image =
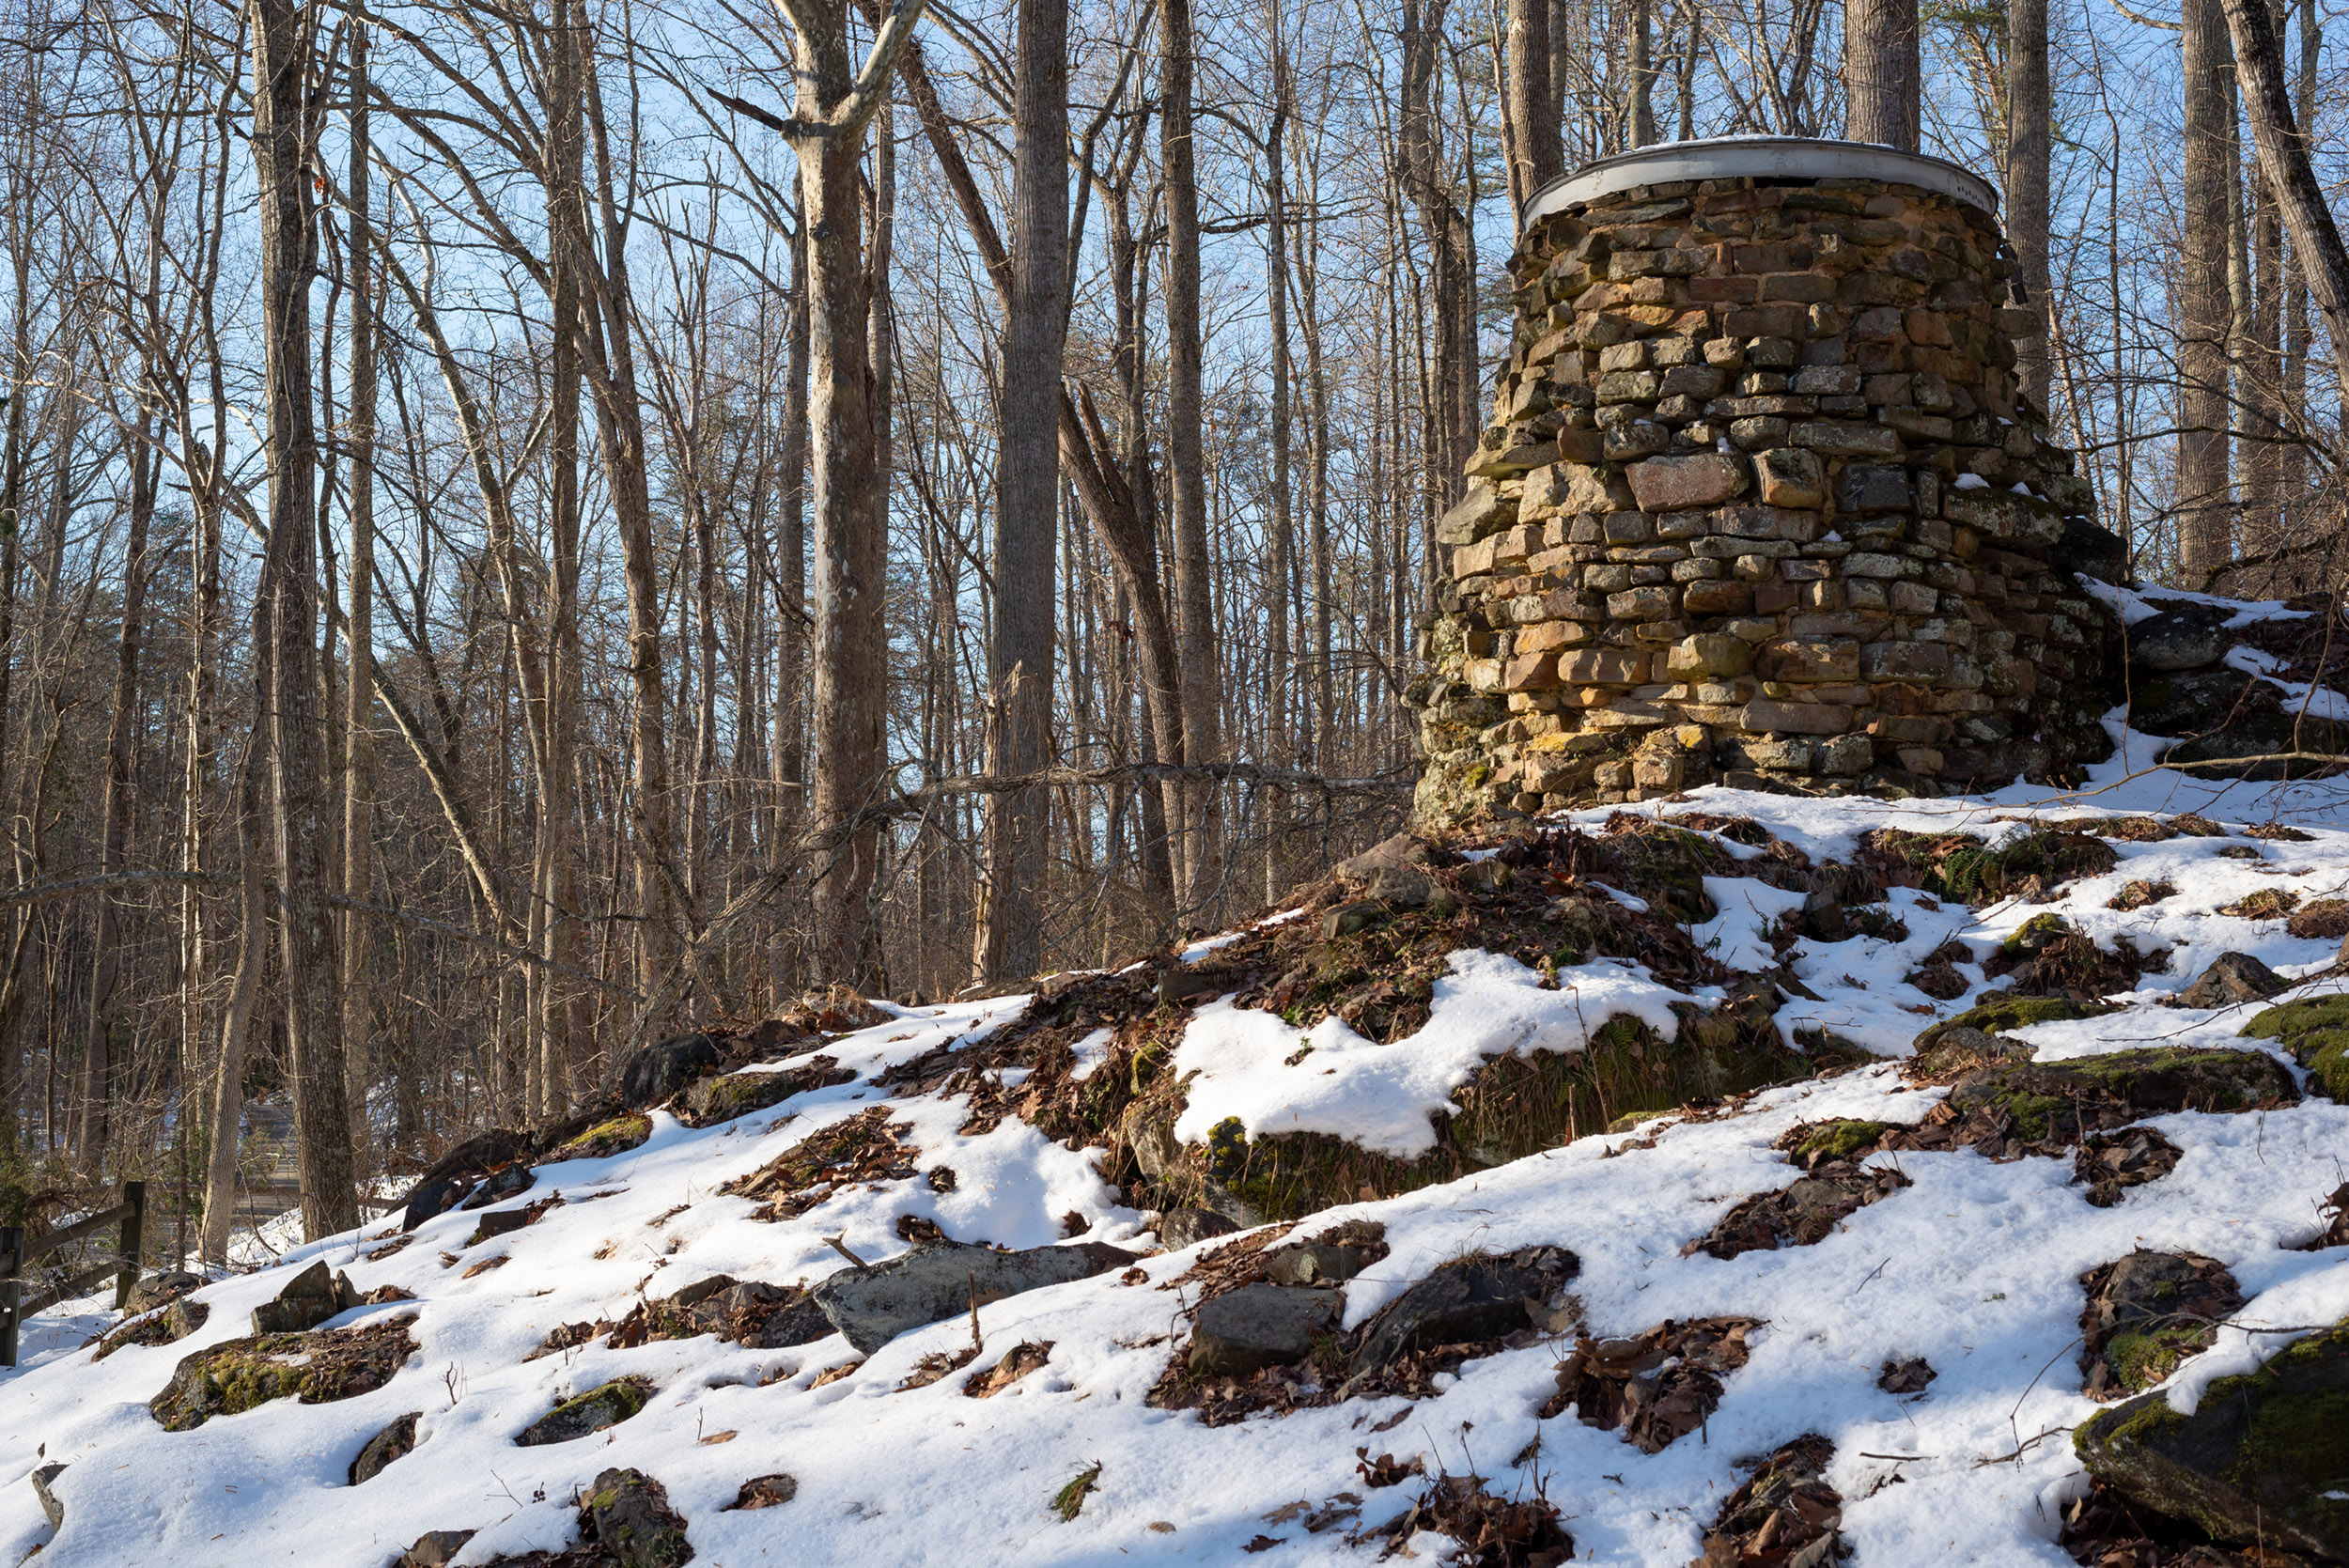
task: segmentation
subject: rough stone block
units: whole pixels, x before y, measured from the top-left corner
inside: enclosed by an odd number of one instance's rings
[[[1595,648],[1573,651],[1557,657],[1557,672],[1562,680],[1571,685],[1638,685],[1646,682],[1652,671],[1653,655],[1612,648]]]
[[[1543,691],[1555,689],[1559,683],[1556,657],[1548,652],[1510,658],[1504,662],[1500,688],[1511,691]]]
[[[1879,512],[1906,512],[1914,505],[1906,472],[1899,467],[1854,463],[1846,465],[1837,479],[1837,502],[1839,512],[1850,514]]]
[[[1878,424],[1855,422],[1809,421],[1795,425],[1790,435],[1794,444],[1829,455],[1899,457],[1905,449],[1899,434]]]
[[[1948,678],[1951,667],[1950,650],[1946,644],[1894,641],[1870,644],[1864,648],[1859,667],[1869,679],[1934,685]]]
[[[1611,620],[1652,621],[1671,615],[1677,608],[1675,592],[1666,585],[1648,585],[1635,587],[1610,595],[1607,601],[1607,612]]]
[[[1746,487],[1744,465],[1728,454],[1707,453],[1683,457],[1657,457],[1632,466],[1628,473],[1629,483],[1641,510],[1659,512],[1717,505],[1733,498]]]
[[[1821,465],[1816,453],[1802,448],[1781,447],[1756,453],[1753,460],[1761,498],[1768,506],[1815,508],[1824,501]]]
[[[1851,725],[1852,710],[1839,706],[1758,698],[1746,706],[1741,720],[1742,727],[1751,732],[1828,736],[1843,734]]]
[[[1438,543],[1452,546],[1467,545],[1512,524],[1517,517],[1518,502],[1515,497],[1506,497],[1489,483],[1472,486],[1462,501],[1445,512],[1435,536]]]
[[[1767,644],[1761,650],[1760,670],[1766,679],[1792,682],[1849,681],[1858,678],[1860,670],[1859,644],[1848,641],[1790,638]]]
[[[1523,512],[1528,518],[1610,512],[1633,507],[1634,502],[1629,487],[1620,476],[1594,464],[1562,461],[1533,472],[1527,479]]]
[[[1690,681],[1708,676],[1731,678],[1744,675],[1753,666],[1755,654],[1751,644],[1725,633],[1703,633],[1686,638],[1672,648],[1667,659],[1667,672],[1677,679]]]
[[[1755,590],[1742,582],[1691,582],[1682,591],[1682,603],[1687,613],[1700,615],[1740,615],[1754,606]]]

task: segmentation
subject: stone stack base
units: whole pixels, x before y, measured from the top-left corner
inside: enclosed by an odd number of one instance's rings
[[[2108,616],[2073,575],[2124,576],[2118,541],[2092,525],[2093,491],[2015,387],[2014,335],[2037,329],[2035,313],[2008,305],[2003,241],[1988,210],[1924,185],[1850,177],[1798,180],[1733,178],[1625,185],[1535,219],[1514,257],[1517,333],[1464,501],[1444,518],[1437,538],[1450,554],[1423,644],[1431,672],[1414,686],[1428,766],[1416,810],[1426,824],[1669,794],[1708,781],[1824,791],[1878,788],[1930,794],[2056,773],[2102,755]]]

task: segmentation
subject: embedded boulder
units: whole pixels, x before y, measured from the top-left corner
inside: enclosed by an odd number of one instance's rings
[[[1236,1233],[1239,1228],[1233,1220],[1212,1210],[1200,1208],[1175,1208],[1165,1212],[1161,1219],[1159,1233],[1160,1243],[1170,1250],[1179,1250],[1213,1237]]]
[[[529,1134],[509,1129],[494,1128],[466,1140],[447,1151],[415,1181],[404,1202],[401,1232],[411,1232],[427,1220],[457,1205],[491,1172],[528,1158],[533,1146]]]
[[[1100,1242],[1008,1251],[949,1241],[916,1242],[910,1250],[878,1265],[839,1270],[814,1288],[810,1298],[856,1350],[867,1356],[901,1333],[970,1312],[974,1300],[981,1305],[1032,1290],[1081,1279],[1135,1263],[1137,1255]]]
[[[691,1561],[695,1554],[686,1538],[686,1520],[670,1506],[665,1489],[659,1481],[634,1468],[608,1468],[598,1474],[581,1506],[581,1535],[593,1544],[618,1568],[671,1568]]]
[[[350,1465],[348,1473],[349,1484],[356,1486],[373,1478],[415,1447],[420,1412],[410,1412],[399,1417],[369,1439]]]
[[[774,1071],[745,1071],[700,1079],[686,1089],[676,1108],[680,1120],[694,1127],[708,1126],[765,1110],[801,1094],[850,1081],[857,1076],[853,1070],[840,1066],[833,1057],[820,1055],[797,1067]]]
[[[625,1377],[600,1385],[560,1405],[532,1423],[515,1440],[521,1446],[541,1446],[575,1440],[617,1424],[642,1411],[653,1391],[649,1383],[641,1377]]]
[[[2138,1392],[2168,1377],[2183,1360],[2207,1347],[2215,1340],[2217,1323],[2240,1308],[2244,1299],[2231,1273],[2217,1261],[2189,1252],[2170,1253],[2140,1249],[2082,1277],[2088,1302],[2080,1318],[2084,1391],[2093,1400],[2114,1400]]]
[[[416,1319],[411,1315],[339,1329],[240,1338],[208,1347],[182,1358],[166,1388],[148,1402],[150,1411],[170,1432],[189,1431],[216,1416],[235,1415],[277,1399],[295,1398],[305,1404],[321,1404],[355,1397],[382,1387],[418,1349],[408,1330]]]
[[[2334,1100],[2349,1102],[2349,995],[2336,995],[2305,999],[2267,1009],[2255,1016],[2240,1033],[2246,1037],[2274,1040],[2310,1074],[2311,1084]],[[2344,953],[2349,953],[2349,941],[2343,941]]]
[[[2291,985],[2257,957],[2235,951],[2221,954],[2180,996],[2180,1001],[2186,1006],[2211,1009],[2271,998],[2289,988]]]
[[[1952,1087],[1947,1105],[1961,1116],[1981,1112],[2005,1116],[2008,1137],[2019,1142],[2076,1142],[2086,1130],[2106,1130],[2147,1117],[2187,1110],[2233,1112],[2295,1104],[2301,1097],[2287,1069],[2264,1052],[2180,1047],[2140,1048],[2053,1062],[2023,1062],[1965,1072]]]
[[[2150,1511],[2188,1522],[2219,1541],[2280,1548],[2331,1562],[2349,1562],[2349,1321],[2291,1343],[2254,1373],[2219,1378],[2204,1389],[2192,1415],[2180,1414],[2162,1392],[2147,1394],[2104,1410],[2076,1431],[2075,1447],[2090,1473]]]
[[[2233,644],[2221,628],[2229,613],[2219,607],[2179,602],[2161,612],[2124,629],[2129,663],[2138,669],[2159,672],[2195,671],[2219,662]]]
[[[346,1275],[332,1271],[322,1258],[300,1273],[271,1301],[252,1310],[253,1331],[257,1335],[280,1335],[303,1333],[359,1304],[359,1296]]]
[[[620,1097],[626,1108],[640,1110],[668,1099],[698,1079],[722,1070],[726,1055],[720,1038],[705,1032],[672,1036],[643,1048],[629,1059],[621,1074]]]
[[[452,1561],[477,1532],[473,1529],[444,1529],[425,1532],[397,1560],[393,1568],[443,1568]]]
[[[1315,1336],[1334,1331],[1343,1307],[1342,1293],[1335,1290],[1297,1288],[1258,1281],[1223,1293],[1202,1304],[1196,1312],[1187,1363],[1190,1372],[1198,1376],[1243,1376],[1263,1367],[1299,1362],[1310,1356]]]
[[[1440,1345],[1498,1340],[1522,1329],[1550,1327],[1533,1318],[1537,1310],[1547,1318],[1565,1282],[1579,1273],[1579,1257],[1563,1248],[1537,1247],[1511,1254],[1470,1257],[1436,1269],[1379,1313],[1352,1358],[1354,1375],[1377,1372],[1410,1351]]]
[[[64,1504],[54,1489],[54,1483],[69,1467],[61,1462],[50,1462],[36,1468],[30,1478],[39,1505],[53,1529],[62,1528],[65,1513]]]

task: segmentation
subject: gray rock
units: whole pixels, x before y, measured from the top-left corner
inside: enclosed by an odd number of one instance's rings
[[[903,1332],[969,1312],[974,1284],[981,1304],[1131,1265],[1136,1255],[1100,1242],[1008,1251],[948,1241],[916,1243],[909,1251],[869,1267],[844,1269],[827,1278],[811,1291],[811,1299],[858,1351],[868,1355]]]
[[[643,1048],[628,1061],[621,1077],[621,1099],[629,1109],[641,1110],[667,1099],[696,1079],[716,1072],[723,1065],[724,1052],[717,1037],[698,1032],[670,1037]]]
[[[164,1271],[144,1277],[133,1289],[127,1306],[128,1312],[134,1315],[148,1312],[200,1288],[204,1281],[195,1275],[182,1271]]]
[[[798,1488],[797,1479],[786,1472],[749,1479],[740,1485],[736,1501],[730,1507],[735,1510],[754,1510],[782,1505],[795,1498]]]
[[[493,1171],[527,1157],[532,1148],[529,1134],[505,1129],[492,1129],[463,1141],[448,1151],[420,1176],[403,1202],[405,1209],[401,1227],[404,1233],[452,1208]]]
[[[1264,1256],[1266,1277],[1278,1285],[1337,1283],[1352,1279],[1383,1254],[1380,1249],[1305,1242],[1290,1244],[1267,1250]]]
[[[1532,1312],[1579,1270],[1579,1257],[1564,1249],[1538,1248],[1509,1256],[1477,1256],[1445,1265],[1416,1284],[1383,1312],[1353,1358],[1355,1374],[1378,1371],[1408,1351],[1435,1345],[1497,1339],[1535,1325]]]
[[[369,1439],[349,1467],[348,1478],[350,1485],[357,1486],[371,1479],[414,1448],[420,1412],[412,1412],[399,1417]]]
[[[471,1529],[446,1529],[428,1532],[418,1538],[393,1568],[445,1568],[477,1531]]]
[[[1161,1219],[1159,1234],[1161,1244],[1171,1250],[1179,1250],[1209,1238],[1235,1233],[1240,1228],[1224,1216],[1204,1208],[1178,1208],[1165,1212]]]
[[[1341,1291],[1289,1288],[1268,1283],[1252,1283],[1214,1297],[1197,1309],[1188,1358],[1189,1371],[1197,1375],[1242,1376],[1262,1367],[1302,1360],[1312,1352],[1314,1336],[1333,1329],[1344,1303]]]
[[[53,1482],[69,1467],[63,1462],[52,1462],[39,1467],[32,1473],[31,1481],[39,1501],[53,1529],[61,1528],[65,1513],[63,1501],[53,1491]]]
[[[2289,988],[2290,984],[2258,958],[2239,952],[2222,953],[2179,997],[2186,1005],[2201,1008],[2216,1008],[2270,998]]]
[[[2349,744],[2349,726],[2271,704],[2235,714],[2212,732],[2198,735],[2164,752],[2159,760],[2168,765],[2202,764],[2192,770],[2199,777],[2270,781],[2309,776],[2329,765],[2283,753],[2336,754]]]
[[[2160,672],[2176,672],[2201,669],[2220,661],[2233,642],[2219,627],[2225,613],[2209,613],[2204,606],[2181,606],[2156,614],[2125,629],[2129,662],[2140,669]]]
[[[535,1173],[525,1165],[517,1163],[491,1173],[458,1205],[459,1209],[469,1211],[481,1209],[528,1190],[535,1185]]]
[[[2251,715],[2278,713],[2282,693],[2273,685],[2237,670],[2223,668],[2167,675],[2142,675],[2130,682],[2128,711],[2130,727],[2142,734],[2164,737],[2204,734]]]
[[[331,1271],[322,1258],[300,1273],[271,1301],[254,1309],[251,1316],[255,1335],[305,1332],[359,1304],[358,1295],[346,1275]]]
[[[686,1521],[671,1508],[662,1483],[634,1468],[609,1468],[598,1474],[582,1509],[582,1533],[620,1568],[670,1568],[690,1561],[694,1555],[686,1539]]]
[[[2066,519],[2062,532],[2051,552],[2053,563],[2063,569],[2113,584],[2126,585],[2132,581],[2127,546],[2117,535],[2080,518]]]
[[[1361,885],[1365,899],[1395,907],[1415,908],[1428,904],[1435,894],[1436,884],[1425,869],[1430,857],[1428,846],[1410,833],[1399,833],[1375,846],[1343,862],[1335,869],[1340,877]]]
[[[2349,1445],[2342,1440],[2341,1412],[2349,1407],[2349,1326],[2338,1326],[2294,1342],[2255,1373],[2219,1378],[2204,1390],[2192,1416],[2178,1415],[2165,1391],[2152,1391],[2100,1412],[2076,1431],[2075,1448],[2090,1472],[2150,1511],[2188,1521],[2219,1541],[2279,1547],[2335,1562],[2349,1561]]]
[[[640,1412],[650,1398],[651,1388],[640,1378],[623,1378],[599,1386],[561,1405],[525,1428],[516,1440],[520,1446],[542,1446],[574,1440],[612,1427]]]

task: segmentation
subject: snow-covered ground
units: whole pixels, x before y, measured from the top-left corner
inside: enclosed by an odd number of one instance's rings
[[[1747,1460],[1808,1432],[1832,1438],[1844,1533],[1860,1564],[2060,1564],[2058,1514],[2084,1484],[2068,1431],[2092,1412],[2076,1367],[2082,1272],[2141,1247],[2195,1250],[2225,1263],[2248,1298],[2238,1324],[2314,1325],[2349,1314],[2349,1250],[2290,1250],[2318,1229],[2317,1202],[2349,1176],[2349,1108],[2320,1097],[2269,1113],[2168,1115],[2152,1122],[2185,1153],[2175,1172],[2092,1208],[2066,1160],[1877,1153],[1911,1181],[1815,1245],[1719,1259],[1681,1251],[1744,1196],[1785,1187],[1799,1173],[1771,1143],[1798,1119],[1919,1120],[1940,1099],[1883,1065],[1759,1094],[1740,1114],[1583,1141],[1448,1184],[1315,1218],[1382,1221],[1392,1251],[1346,1288],[1349,1327],[1459,1255],[1554,1243],[1580,1256],[1576,1290],[1594,1334],[1634,1334],[1668,1320],[1730,1313],[1764,1320],[1708,1425],[1651,1456],[1566,1413],[1542,1420],[1561,1346],[1544,1343],[1470,1362],[1432,1399],[1368,1398],[1214,1427],[1143,1401],[1181,1344],[1190,1252],[1147,1257],[1140,1284],[1111,1273],[986,1305],[984,1355],[936,1384],[897,1390],[922,1356],[969,1344],[967,1317],[902,1335],[846,1377],[815,1385],[856,1356],[839,1337],[781,1352],[693,1338],[523,1358],[558,1325],[614,1317],[714,1273],[789,1284],[841,1266],[829,1236],[868,1260],[901,1252],[899,1216],[933,1219],[950,1236],[1024,1249],[1060,1241],[1073,1211],[1093,1241],[1151,1245],[1091,1160],[1012,1117],[972,1137],[959,1098],[890,1101],[923,1168],[953,1167],[949,1192],[918,1179],[847,1188],[801,1217],[769,1224],[717,1189],[821,1126],[879,1104],[879,1071],[950,1041],[974,1042],[1019,1015],[1019,997],[910,1010],[823,1048],[863,1078],[704,1131],[656,1112],[650,1141],[618,1157],[542,1168],[525,1203],[558,1191],[570,1201],[527,1229],[464,1250],[477,1213],[444,1214],[379,1262],[392,1221],[287,1251],[283,1264],[208,1286],[209,1323],[188,1341],[92,1359],[79,1343],[109,1320],[89,1301],[28,1327],[26,1368],[0,1375],[0,1564],[44,1545],[43,1565],[387,1564],[428,1529],[477,1529],[460,1564],[571,1541],[577,1491],[604,1467],[636,1466],[663,1482],[702,1564],[1236,1562],[1259,1536],[1280,1542],[1279,1563],[1372,1560],[1380,1549],[1283,1510],[1356,1493],[1366,1524],[1402,1513],[1416,1484],[1368,1489],[1355,1452],[1386,1453],[1557,1504],[1581,1562],[1686,1565]],[[2263,888],[2335,897],[2349,890],[2349,784],[2208,784],[2143,768],[2164,742],[2126,736],[2079,791],[2021,787],[1953,801],[1812,800],[1711,789],[1644,812],[1748,815],[1822,860],[1846,860],[1869,828],[2019,834],[2031,817],[2200,812],[2235,833],[2116,845],[2114,872],[2064,885],[2056,903],[1970,908],[1895,891],[1906,939],[1799,944],[1792,969],[1819,997],[1781,1010],[1782,1030],[1825,1027],[1890,1059],[1974,995],[1935,1002],[1901,978],[1952,937],[1983,957],[2030,916],[2058,912],[2094,936],[2173,949],[2123,1012],[2019,1032],[2052,1058],[2161,1042],[2264,1048],[2235,1034],[2251,1011],[2157,1007],[2223,951],[2250,952],[2317,995],[2334,946],[2216,910]],[[1201,1004],[1176,1059],[1195,1079],[1193,1120],[1240,1115],[1252,1129],[1319,1128],[1407,1157],[1482,1053],[1573,1048],[1612,1010],[1672,1023],[1644,971],[1603,960],[1543,991],[1513,959],[1458,954],[1423,1032],[1390,1048],[1324,1024],[1305,1065],[1283,1065],[1299,1039],[1269,1014]],[[337,1404],[278,1403],[173,1435],[146,1408],[184,1354],[246,1332],[249,1311],[320,1256],[366,1290],[397,1284],[417,1300],[355,1309],[337,1327],[412,1312],[419,1351],[384,1389]],[[571,1393],[630,1373],[658,1386],[642,1415],[579,1442],[523,1449],[515,1434]],[[1720,915],[1695,934],[1732,968],[1766,968],[1766,925],[1799,896],[1735,875],[1707,879]],[[2253,1362],[2278,1340],[2237,1326],[2172,1379],[2177,1399]],[[345,1471],[366,1439],[407,1411],[422,1412],[417,1449],[357,1489]],[[985,1402],[959,1388],[1020,1342],[1051,1342],[1050,1366]],[[797,1498],[776,1509],[727,1512],[743,1480],[780,1471],[798,1478]],[[1881,1367],[1922,1356],[1939,1374],[1921,1395],[1880,1391]],[[2175,896],[2128,914],[2105,908],[2127,880],[2169,880]],[[67,1522],[53,1533],[26,1477],[54,1460]],[[1072,1476],[1098,1465],[1097,1489],[1066,1523],[1048,1505]],[[2306,843],[2242,836],[2269,821],[2306,830]]]

